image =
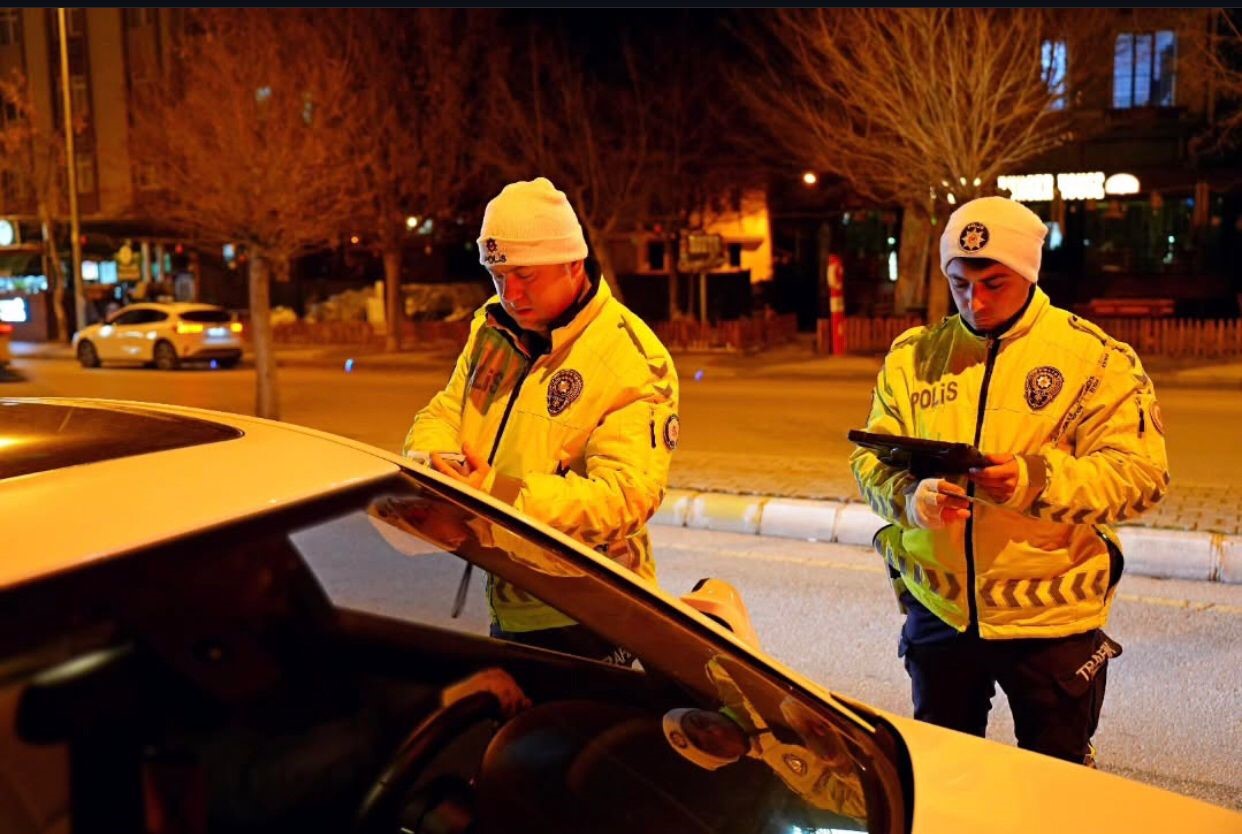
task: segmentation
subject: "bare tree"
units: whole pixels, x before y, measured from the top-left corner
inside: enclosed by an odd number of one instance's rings
[[[472,140],[478,129],[476,87],[481,65],[479,51],[492,16],[478,10],[427,9],[406,10],[352,9],[339,13],[343,29],[352,32],[353,64],[358,77],[353,101],[356,123],[367,127],[355,133],[353,158],[360,179],[359,192],[365,196],[359,219],[372,228],[384,266],[386,292],[387,350],[400,349],[400,280],[403,243],[409,234],[407,218],[414,217],[418,225],[432,219],[434,228],[456,214],[475,174]]]
[[[732,191],[757,182],[755,157],[747,157],[733,138],[746,121],[735,96],[721,94],[721,77],[716,68],[727,60],[723,30],[717,28],[710,37],[702,32],[705,22],[703,14],[681,9],[669,28],[644,44],[647,77],[660,79],[652,96],[654,105],[650,123],[650,167],[645,218],[659,223],[665,238],[665,268],[670,277],[669,319],[678,315],[678,251],[683,234],[704,227],[715,206],[727,200]]]
[[[204,243],[235,243],[243,247],[249,261],[250,326],[256,359],[256,414],[265,417],[280,417],[270,320],[270,277],[287,282],[294,257],[335,242],[357,199],[355,172],[349,161],[350,135],[361,127],[351,120],[355,77],[341,49],[336,32],[309,10],[280,11],[254,8],[200,10],[193,13],[189,34],[182,40],[175,68],[147,101],[137,102],[133,127],[136,162],[157,193],[150,206],[166,222]]]
[[[649,182],[651,154],[648,129],[652,97],[633,46],[623,40],[617,58],[619,70],[612,79],[587,71],[583,55],[573,49],[565,33],[531,24],[524,44],[506,62],[498,62],[490,83],[483,149],[487,160],[507,179],[527,179],[545,175],[569,196],[589,236],[602,273],[618,297],[620,292],[607,242],[610,236],[641,212]]]
[[[1197,143],[1203,152],[1217,152],[1230,150],[1237,145],[1242,134],[1242,26],[1239,22],[1242,16],[1237,9],[1215,9],[1209,11],[1207,31],[1201,43],[1203,48],[1196,56],[1202,60],[1211,88],[1209,110],[1209,127]],[[1228,105],[1220,113],[1216,113],[1218,102]]]
[[[1073,103],[1093,81],[1083,60],[1062,75],[1051,51],[1063,49],[1072,57],[1097,48],[1108,21],[1103,11],[964,8],[864,8],[860,9],[785,9],[771,12],[761,52],[762,78],[743,78],[735,85],[773,137],[806,165],[842,179],[862,200],[904,208],[899,308],[926,308],[932,321],[948,310],[944,281],[929,281],[940,224],[956,204],[994,191],[997,177],[1087,131]]]
[[[0,173],[11,186],[16,200],[34,208],[40,223],[48,272],[48,282],[59,339],[68,342],[71,338],[65,307],[64,291],[67,286],[56,241],[60,220],[67,211],[68,202],[65,161],[65,144],[63,132],[52,127],[50,116],[38,112],[25,77],[15,70],[8,78],[0,78],[0,104],[6,116],[0,120]],[[74,124],[75,133],[84,130],[85,124],[79,117]]]

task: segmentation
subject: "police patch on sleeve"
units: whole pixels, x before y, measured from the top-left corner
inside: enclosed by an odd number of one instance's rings
[[[557,372],[549,382],[547,392],[547,403],[548,411],[551,416],[556,416],[560,414],[582,394],[584,384],[583,378],[579,372],[569,369]]]
[[[1033,369],[1027,376],[1025,386],[1026,401],[1033,410],[1041,410],[1051,402],[1061,392],[1064,382],[1064,378],[1061,372],[1052,366],[1043,366]]]
[[[987,228],[984,224],[977,222],[972,222],[964,226],[959,236],[959,249],[968,252],[976,252],[984,248],[989,241],[990,236]]]
[[[680,431],[680,425],[678,416],[674,414],[669,416],[666,421],[664,426],[663,433],[664,442],[667,448],[671,451],[676,449],[678,444]]]

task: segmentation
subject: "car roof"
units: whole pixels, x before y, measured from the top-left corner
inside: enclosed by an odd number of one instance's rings
[[[138,302],[127,305],[121,309],[125,311],[139,309],[152,309],[164,312],[180,313],[197,310],[227,310],[219,305],[196,302]]]
[[[16,409],[42,406],[45,421],[77,409],[119,409],[145,427],[162,415],[165,433],[185,432],[185,425],[199,424],[192,430],[233,436],[190,444],[154,441],[107,456],[85,452],[80,438],[47,443],[49,454],[61,456],[60,465],[0,479],[0,528],[3,532],[5,558],[0,560],[0,588],[157,543],[392,475],[400,468],[382,452],[309,429],[258,418],[143,403],[62,398],[0,400],[0,442],[29,441],[33,425],[21,424],[22,435],[10,431]]]

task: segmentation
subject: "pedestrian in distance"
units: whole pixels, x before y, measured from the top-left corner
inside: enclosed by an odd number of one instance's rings
[[[1076,315],[1052,305],[1038,284],[1045,224],[1022,204],[998,196],[970,200],[951,215],[940,240],[940,264],[959,312],[937,323],[909,330],[894,341],[877,378],[867,431],[973,444],[988,462],[959,476],[922,478],[882,463],[874,451],[859,447],[849,461],[863,499],[890,523],[875,536],[906,616],[898,647],[911,681],[915,718],[983,737],[996,684],[1008,695],[1019,746],[1073,762],[1094,764],[1093,738],[1103,702],[1108,664],[1122,649],[1103,632],[1125,562],[1111,526],[1153,508],[1169,488],[1163,417],[1151,382],[1134,350]]]

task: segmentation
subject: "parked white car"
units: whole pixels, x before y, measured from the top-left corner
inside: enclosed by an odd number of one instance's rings
[[[174,370],[186,361],[214,361],[220,367],[232,367],[241,359],[243,324],[222,307],[198,303],[140,303],[121,308],[102,322],[85,327],[75,334],[73,342],[78,360],[83,367],[94,368],[105,362],[121,362],[151,364],[162,370]]]

